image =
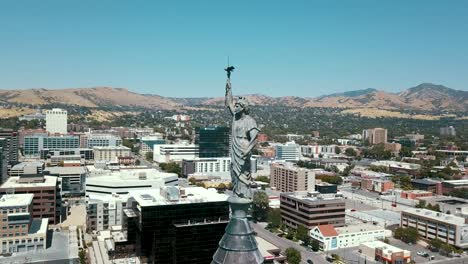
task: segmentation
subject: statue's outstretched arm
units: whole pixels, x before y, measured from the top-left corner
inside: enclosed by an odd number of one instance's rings
[[[234,116],[234,106],[232,94],[230,81],[229,78],[226,84],[226,88],[225,103],[226,107],[228,108],[232,116],[233,114]]]

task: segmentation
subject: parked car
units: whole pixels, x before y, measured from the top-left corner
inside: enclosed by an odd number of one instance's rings
[[[314,264],[312,260],[310,259],[308,259],[307,262],[309,264]]]

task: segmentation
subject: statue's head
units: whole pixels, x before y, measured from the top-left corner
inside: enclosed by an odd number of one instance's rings
[[[238,97],[238,98],[234,106],[234,110],[235,114],[239,114],[243,112],[246,114],[250,113],[249,112],[249,105],[247,99],[248,98],[242,97]]]

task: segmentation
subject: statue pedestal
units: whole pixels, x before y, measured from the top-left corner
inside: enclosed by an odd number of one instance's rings
[[[231,218],[223,236],[219,243],[219,246],[213,257],[212,264],[259,264],[263,263],[263,258],[258,248],[257,243],[253,234],[253,230],[248,221],[248,212],[252,202],[250,199],[231,196],[228,200],[231,210]]]

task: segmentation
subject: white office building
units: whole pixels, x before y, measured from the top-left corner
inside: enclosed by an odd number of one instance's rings
[[[181,144],[172,144],[154,145],[154,149],[153,160],[159,163],[165,163],[177,161],[188,160],[192,160],[198,157],[199,151],[199,146],[194,144],[183,143]]]
[[[118,136],[110,134],[86,134],[81,136],[81,144],[86,145],[84,146],[88,148],[99,147],[116,147],[122,145],[122,138]]]
[[[300,158],[300,149],[298,144],[297,144],[293,141],[283,144],[279,144],[275,146],[276,152],[276,160],[294,161],[298,161]]]
[[[401,212],[401,227],[411,227],[417,229],[421,238],[429,240],[437,238],[447,243],[460,248],[468,249],[468,225],[465,218],[449,214],[442,213],[426,209],[414,208],[408,208]]]
[[[131,155],[131,149],[127,147],[123,146],[102,146],[98,147],[93,147],[94,160],[97,162],[99,161],[102,162],[107,162],[116,161],[118,157],[130,157]]]
[[[336,228],[331,225],[319,225],[310,230],[310,237],[319,242],[320,248],[321,250],[326,251],[359,246],[361,243],[370,242],[383,239],[387,237],[391,236],[391,231],[371,224],[360,224],[358,225],[354,225]]]
[[[158,133],[156,133],[149,136],[145,136],[141,138],[140,142],[141,142],[140,152],[143,156],[144,155],[149,152],[153,152],[155,144],[156,145],[166,144],[166,142],[162,134]]]
[[[337,145],[307,145],[303,146],[300,146],[301,152],[302,155],[314,158],[318,158],[320,155],[326,158],[326,157],[337,154],[336,153],[336,149]]]
[[[67,132],[67,111],[62,109],[56,108],[54,108],[54,109],[46,111],[46,131],[50,133],[51,134],[66,134]]]
[[[107,230],[114,226],[119,226],[123,224],[123,211],[126,207],[129,196],[127,195],[120,195],[116,194],[110,195],[98,195],[92,194],[86,197],[87,207],[87,227],[88,231],[98,231]]]
[[[119,171],[101,170],[92,171],[86,181],[86,196],[104,194],[110,195],[114,194],[123,195],[127,194],[131,190],[136,190],[152,188],[158,188],[165,185],[172,186],[178,186],[178,175],[173,173],[164,173],[154,169],[133,169],[123,170],[123,169]]]

